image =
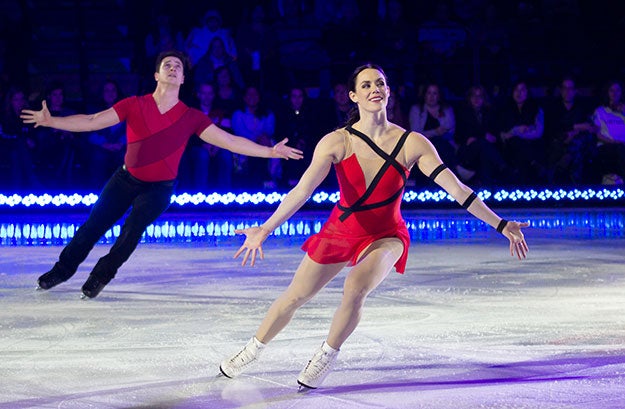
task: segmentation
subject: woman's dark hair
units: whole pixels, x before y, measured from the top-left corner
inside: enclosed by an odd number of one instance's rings
[[[470,86],[466,93],[466,101],[469,106],[472,102],[470,100],[474,93],[478,91],[481,91],[483,96],[484,104],[486,107],[490,106],[490,99],[488,93],[486,89],[483,85],[479,84],[475,84],[475,85]]]
[[[356,81],[357,77],[360,73],[366,69],[374,69],[380,72],[387,81],[388,83],[388,79],[382,67],[376,64],[372,63],[367,63],[356,68],[349,77],[347,83],[348,91],[356,92]],[[357,122],[361,118],[357,106],[354,106],[350,111],[345,126],[350,126]]]
[[[159,72],[161,65],[162,61],[166,58],[171,56],[180,59],[183,65],[183,74],[187,74],[189,66],[189,62],[188,58],[186,54],[180,51],[176,50],[167,50],[169,51],[164,51],[159,54],[156,59],[155,68],[155,72]]]
[[[0,115],[2,117],[8,118],[16,114],[19,115],[19,112],[15,113],[11,104],[11,100],[17,93],[22,93],[26,99],[28,96],[24,88],[20,86],[15,85],[11,85],[8,89],[5,95],[2,108],[3,112]]]
[[[441,85],[436,82],[431,81],[426,83],[421,89],[419,97],[419,105],[423,113],[425,109],[425,99],[427,91],[430,87],[436,87],[438,91],[439,99],[438,97],[439,111],[438,113],[441,117],[444,113],[444,109],[448,107]]]
[[[623,92],[623,84],[621,81],[614,79],[607,81],[603,87],[601,93],[601,106],[610,107],[609,90],[613,85],[618,85],[621,89]],[[623,99],[623,97],[620,98]]]
[[[245,86],[243,93],[243,97],[249,90],[254,89],[258,93],[259,97],[259,103],[256,110],[255,115],[258,119],[267,116],[271,112],[263,100],[263,96],[258,85],[252,84]],[[241,108],[245,110],[245,102],[242,102]]]

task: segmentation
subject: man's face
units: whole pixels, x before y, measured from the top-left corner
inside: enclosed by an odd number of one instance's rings
[[[60,107],[63,105],[64,101],[64,94],[62,89],[55,89],[50,92],[49,97],[50,101],[49,102],[52,107]]]
[[[518,104],[522,104],[523,103],[527,100],[528,95],[528,91],[527,87],[525,83],[520,83],[515,86],[515,87],[513,91],[513,97],[514,101]]]
[[[260,98],[259,91],[255,88],[251,87],[245,93],[243,98],[246,105],[250,107],[255,107],[259,104]]]
[[[161,63],[159,71],[156,75],[156,81],[180,85],[184,82],[184,66],[182,62],[179,58],[172,56],[168,56],[163,59]]]
[[[300,89],[292,89],[290,95],[290,101],[293,108],[297,110],[301,109],[304,99],[304,94],[302,90]]]
[[[564,80],[561,85],[560,90],[561,95],[563,102],[568,103],[572,103],[574,99],[576,92],[575,83],[571,80]]]
[[[215,93],[213,88],[211,85],[207,84],[201,84],[197,92],[197,95],[198,99],[202,105],[211,105],[215,97]]]

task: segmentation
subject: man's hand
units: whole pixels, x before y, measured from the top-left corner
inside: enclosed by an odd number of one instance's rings
[[[301,150],[290,147],[286,145],[288,138],[286,138],[281,141],[272,147],[273,152],[275,156],[284,159],[303,159],[303,153]]]
[[[34,124],[35,128],[39,126],[51,126],[52,117],[47,107],[45,99],[42,103],[42,108],[40,111],[36,111],[27,109],[21,111],[20,117],[25,124]]]

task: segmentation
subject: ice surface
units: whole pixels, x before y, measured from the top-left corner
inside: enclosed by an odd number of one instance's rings
[[[298,394],[296,377],[326,335],[334,309],[338,306],[345,270],[297,314],[287,328],[270,344],[255,367],[235,380],[217,376],[219,362],[242,347],[255,331],[270,303],[287,285],[302,256],[297,243],[267,243],[266,258],[253,268],[243,268],[232,258],[237,244],[206,245],[202,243],[142,244],[97,299],[80,301],[80,288],[98,257],[105,253],[109,245],[98,245],[73,279],[45,293],[34,291],[37,277],[51,267],[62,247],[0,247],[0,409],[33,408],[454,408],[625,408],[625,239],[587,239],[556,237],[540,229],[527,229],[530,257],[521,262],[509,256],[507,241],[493,231],[480,237],[413,242],[405,275],[392,273],[368,299],[362,322],[342,348],[337,364],[320,389]]]

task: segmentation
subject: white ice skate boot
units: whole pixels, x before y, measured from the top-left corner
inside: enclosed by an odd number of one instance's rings
[[[299,375],[297,381],[299,385],[306,388],[315,389],[321,384],[328,374],[337,357],[339,351],[331,347],[324,341],[322,345],[317,351],[304,369]]]
[[[250,365],[255,362],[266,345],[260,342],[256,337],[252,337],[242,350],[228,359],[224,360],[220,365],[220,370],[223,375],[229,378],[233,378],[239,375]]]

